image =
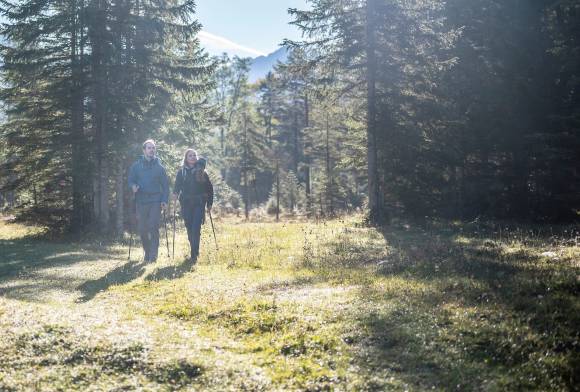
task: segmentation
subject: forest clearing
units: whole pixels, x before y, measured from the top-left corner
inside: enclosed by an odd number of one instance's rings
[[[580,391],[580,0],[0,0],[0,391],[482,391]]]
[[[580,304],[578,297],[580,249],[577,232],[562,228],[548,232],[532,227],[474,224],[434,224],[424,228],[400,224],[384,232],[364,225],[361,215],[332,220],[247,223],[235,218],[215,219],[220,251],[216,251],[208,225],[204,227],[202,251],[197,265],[188,264],[186,233],[178,231],[175,260],[168,258],[164,248],[157,263],[142,263],[139,253],[127,261],[127,244],[86,240],[74,243],[44,238],[42,233],[16,223],[1,223],[0,286],[0,391],[112,390],[367,390],[419,391],[426,390],[572,390],[578,385]]]

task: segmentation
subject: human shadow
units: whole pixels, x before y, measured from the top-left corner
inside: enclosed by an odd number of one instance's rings
[[[130,261],[110,271],[101,278],[87,281],[76,288],[83,293],[82,297],[78,298],[76,302],[86,302],[95,297],[97,293],[104,291],[111,286],[124,284],[136,279],[145,273],[146,262],[141,261]]]
[[[152,273],[148,274],[145,278],[146,281],[157,281],[167,279],[177,279],[183,276],[188,272],[190,272],[197,263],[187,258],[184,262],[178,265],[173,265],[169,266],[159,269],[154,270]]]

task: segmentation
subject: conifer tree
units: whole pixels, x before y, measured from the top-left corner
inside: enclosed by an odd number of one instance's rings
[[[33,188],[37,205],[63,210],[57,215],[65,218],[65,223],[76,230],[91,223],[91,219],[96,219],[100,230],[108,230],[110,223],[110,210],[114,203],[117,207],[117,227],[121,230],[123,205],[123,171],[134,156],[131,149],[147,137],[161,136],[162,125],[193,107],[184,108],[187,103],[200,104],[211,85],[209,78],[213,65],[202,51],[195,36],[200,27],[193,17],[195,4],[192,0],[152,2],[137,0],[116,1],[104,0],[71,0],[57,2],[35,1],[4,2],[1,10],[8,20],[1,31],[7,42],[2,46],[4,86],[1,97],[7,108],[8,118],[1,130],[14,159],[3,163],[4,172],[14,171],[18,174],[7,186],[17,189]]]

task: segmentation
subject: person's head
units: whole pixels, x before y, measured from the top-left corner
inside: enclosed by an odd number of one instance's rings
[[[186,166],[193,167],[196,163],[198,159],[197,152],[193,149],[190,148],[185,151],[183,160],[183,164],[184,168]]]
[[[148,159],[152,159],[155,155],[156,149],[155,142],[151,139],[147,139],[143,144],[143,152],[144,156]]]

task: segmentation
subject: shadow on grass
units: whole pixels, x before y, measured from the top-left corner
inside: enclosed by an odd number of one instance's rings
[[[580,283],[577,279],[579,271],[570,261],[550,262],[541,256],[542,249],[538,244],[525,246],[475,235],[451,233],[447,234],[399,230],[384,230],[383,235],[392,248],[388,257],[377,265],[376,275],[403,281],[407,287],[427,288],[425,292],[383,291],[372,285],[360,289],[360,300],[375,302],[377,311],[364,312],[359,318],[360,328],[364,333],[363,354],[357,360],[367,371],[394,375],[417,389],[439,388],[464,390],[541,389],[558,390],[572,388],[580,382],[580,362],[577,358],[580,320]]]
[[[73,243],[51,242],[26,238],[12,240],[0,240],[0,278],[15,275],[44,267],[55,267],[68,265],[81,262],[90,262],[102,259],[113,258],[117,254],[112,250],[108,249],[104,251],[106,244],[84,243]]]
[[[186,259],[184,262],[178,265],[172,265],[159,269],[154,270],[152,273],[148,274],[145,278],[146,281],[157,281],[167,279],[176,279],[180,278],[192,270],[196,263],[190,259]]]
[[[124,284],[136,279],[145,273],[145,267],[147,263],[140,261],[130,261],[111,271],[99,279],[86,281],[77,288],[83,293],[82,297],[78,298],[76,302],[86,302],[92,299],[98,293],[104,291],[111,286]]]
[[[122,266],[106,274],[103,278],[92,281],[88,281],[78,286],[83,276],[68,275],[50,271],[54,268],[66,267],[78,264],[93,263],[97,261],[104,263],[98,268],[109,269],[112,263],[119,255],[118,251],[108,248],[109,243],[73,243],[58,241],[49,241],[44,238],[30,237],[23,237],[18,239],[6,240],[0,240],[0,295],[14,299],[35,302],[42,302],[46,300],[48,292],[56,291],[73,292],[79,289],[83,292],[83,300],[87,300],[93,297],[99,291],[113,284],[119,284],[139,275],[133,270],[134,266]],[[87,274],[95,272],[87,270]]]
[[[28,238],[22,238],[24,239],[6,240],[0,240],[0,277],[17,274],[24,269],[39,266],[46,263],[45,255],[38,248],[39,241]]]
[[[477,346],[458,348],[450,345],[438,336],[436,330],[430,324],[430,311],[426,308],[420,310],[415,307],[411,310],[407,305],[392,308],[389,312],[370,313],[358,320],[366,335],[358,344],[363,347],[355,361],[363,367],[365,372],[387,379],[391,377],[401,381],[413,390],[473,390],[475,383],[481,385],[485,374],[482,370],[483,358]],[[384,390],[385,385],[378,384],[370,390]],[[469,350],[469,355],[463,355],[463,349]]]
[[[384,253],[376,246],[382,241],[374,241],[369,248],[362,247],[355,236],[345,235],[320,245],[305,247],[304,262],[299,266],[313,272],[320,282],[358,285],[361,309],[349,317],[356,317],[357,332],[346,338],[357,346],[355,362],[367,376],[367,390],[379,390],[401,387],[398,381],[416,390],[440,389],[445,390],[570,390],[580,383],[580,362],[578,354],[580,315],[580,271],[570,258],[550,260],[541,254],[555,245],[551,238],[526,238],[523,229],[510,237],[476,230],[472,232],[449,229],[426,231],[401,227],[382,230]],[[395,380],[392,384],[388,381],[392,376]]]
[[[541,256],[541,247],[512,247],[494,239],[478,237],[469,237],[467,242],[458,240],[456,235],[435,236],[428,233],[411,235],[395,231],[385,231],[384,235],[389,244],[397,244],[394,260],[387,260],[400,266],[395,269],[396,273],[432,284],[436,284],[444,293],[452,294],[464,304],[476,306],[489,302],[520,312],[527,318],[533,320],[545,310],[543,304],[548,301],[562,302],[563,296],[569,299],[580,294],[580,282],[576,279],[580,270],[568,261],[549,261]],[[570,303],[553,303],[554,310]],[[390,274],[388,270],[379,268],[378,273]],[[522,307],[521,301],[527,302],[527,306]],[[459,282],[465,282],[468,284],[455,284]]]

